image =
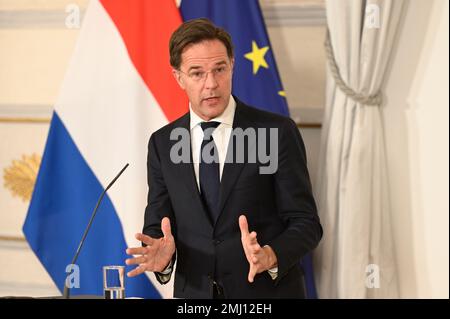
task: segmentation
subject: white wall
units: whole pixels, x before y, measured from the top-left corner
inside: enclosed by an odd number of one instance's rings
[[[449,267],[448,194],[448,0],[407,0],[404,17],[387,74],[387,81],[385,87],[386,103],[383,107],[395,240],[400,276],[400,291],[402,297],[419,297],[423,298],[448,297]],[[30,25],[29,29],[18,30],[0,29],[0,69],[9,72],[0,74],[0,106],[14,105],[15,114],[24,113],[25,108],[37,102],[35,114],[41,114],[39,105],[52,105],[59,90],[59,85],[75,41],[77,30],[43,29]],[[281,74],[291,107],[315,108],[321,106],[320,78],[311,78],[311,69],[311,62],[314,57],[311,53],[322,47],[312,42],[315,38],[305,41],[291,41],[304,33],[305,27],[284,26],[269,26],[269,31]],[[0,241],[0,295],[53,295],[57,292],[48,275],[24,242],[4,242]],[[31,138],[22,132],[24,123],[11,124],[2,122],[0,126],[0,171],[9,166],[13,159],[20,159],[21,155],[38,152],[37,148],[43,148],[48,123],[30,124],[28,128],[36,134]],[[0,215],[1,233],[13,236],[21,235],[21,224],[26,211],[26,204],[12,195],[0,184]],[[320,128],[304,128],[302,132],[307,148],[311,175],[314,182],[316,170]],[[15,9],[18,1],[9,0],[0,2],[0,9]],[[63,9],[67,2],[85,3],[85,0],[58,0],[54,2]],[[311,27],[321,38],[324,32],[317,27]],[[28,61],[35,62],[35,66],[22,67]],[[8,146],[8,141],[16,143],[16,149]],[[308,85],[313,83],[316,90],[308,90]],[[43,67],[45,63],[52,66],[51,71]],[[35,59],[28,59],[30,51]]]
[[[449,298],[449,292],[449,179],[449,110],[448,84],[449,85],[448,46],[449,14],[448,1],[444,0],[422,1],[418,0],[407,1],[404,17],[387,75],[388,79],[385,89],[387,102],[383,109],[391,196],[397,258],[400,274],[400,295],[405,298]]]

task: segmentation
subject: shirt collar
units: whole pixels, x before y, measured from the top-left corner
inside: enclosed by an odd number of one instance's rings
[[[210,120],[210,121],[214,121],[219,122],[228,126],[232,127],[233,123],[236,106],[236,102],[231,94],[230,97],[229,102],[223,113],[216,117]],[[190,128],[191,130],[202,122],[204,122],[204,120],[199,117],[193,110],[191,106],[191,103],[189,103],[190,121]]]

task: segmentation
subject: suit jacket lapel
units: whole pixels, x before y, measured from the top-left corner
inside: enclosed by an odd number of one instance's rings
[[[212,221],[212,227],[222,214],[226,202],[242,170],[245,166],[245,163],[236,163],[230,159],[224,165],[220,187],[219,202],[219,215],[216,221]],[[180,175],[180,179],[184,182],[188,190],[192,190],[194,198],[198,205],[198,207],[201,207],[205,215],[209,218],[209,214],[204,207],[198,187],[195,174],[192,157],[191,143],[189,143],[190,147],[190,163],[182,163],[175,165],[178,169]],[[233,129],[240,128],[243,130],[252,127],[251,122],[245,115],[245,107],[235,96],[236,104],[236,109],[233,124]],[[188,112],[181,120],[179,126],[188,130],[190,137],[190,116]],[[230,141],[227,152],[227,158],[228,156],[230,148],[233,147],[233,143]],[[249,148],[255,147],[255,145],[249,145]]]
[[[234,159],[229,159],[228,156],[230,153],[230,149],[234,143],[230,140],[228,147],[227,154],[227,161],[224,165],[221,182],[219,200],[219,215],[218,220],[222,213],[226,202],[234,186],[236,181],[245,165],[245,163],[234,163]],[[233,130],[236,128],[241,128],[244,130],[247,128],[251,127],[250,122],[245,116],[244,111],[245,106],[241,105],[243,104],[235,98],[237,103],[236,108],[233,124]],[[250,149],[256,145],[249,145]],[[231,135],[230,139],[233,137]]]
[[[189,134],[190,163],[181,163],[174,165],[178,170],[179,175],[181,180],[184,182],[187,187],[187,189],[191,191],[194,198],[197,204],[204,212],[205,216],[209,216],[207,212],[204,208],[202,200],[199,192],[194,169],[193,162],[191,145],[190,136],[190,114],[188,113],[181,119],[179,127],[183,128],[188,130]]]

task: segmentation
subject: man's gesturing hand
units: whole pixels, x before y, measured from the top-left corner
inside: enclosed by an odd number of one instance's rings
[[[169,218],[166,217],[161,220],[161,228],[163,233],[163,237],[156,239],[146,235],[139,233],[136,234],[136,238],[148,246],[144,247],[129,248],[125,251],[129,255],[139,255],[136,257],[125,260],[127,265],[139,264],[139,266],[126,274],[130,277],[134,277],[146,271],[159,272],[164,270],[170,262],[175,251],[175,242],[171,230],[170,222]]]
[[[261,247],[257,240],[257,234],[253,231],[249,234],[248,223],[246,218],[243,214],[239,218],[239,225],[241,233],[241,239],[242,245],[244,249],[245,254],[250,266],[248,277],[248,281],[252,283],[256,274],[258,274],[274,267],[277,265],[277,258],[274,252],[270,246]]]

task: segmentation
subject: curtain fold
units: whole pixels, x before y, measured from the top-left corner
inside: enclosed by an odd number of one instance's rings
[[[403,0],[327,0],[326,4],[329,35],[329,48],[333,55],[329,62],[334,59],[337,72],[328,67],[327,78],[326,103],[322,129],[318,178],[315,189],[321,221],[324,227],[324,238],[315,253],[316,278],[319,298],[398,298],[398,287],[391,222],[385,151],[379,101],[368,97],[378,97],[400,17]],[[369,104],[368,100],[376,101]]]

